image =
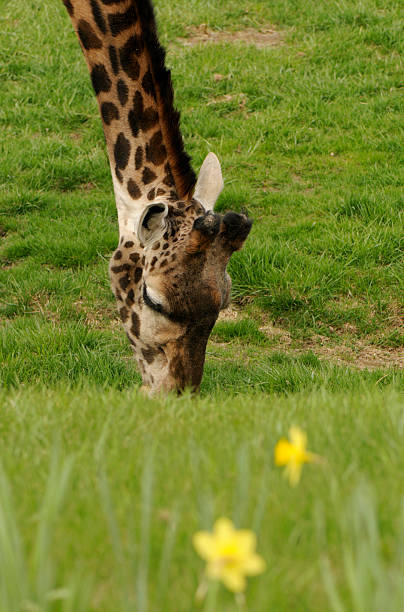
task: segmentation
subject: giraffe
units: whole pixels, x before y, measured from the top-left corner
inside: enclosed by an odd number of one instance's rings
[[[150,0],[63,0],[71,19],[85,57],[101,114],[111,171],[118,216],[119,244],[111,259],[109,267],[111,286],[116,298],[119,314],[140,369],[144,388],[151,393],[174,391],[180,392],[186,388],[198,390],[202,379],[207,341],[221,309],[230,303],[231,281],[226,268],[232,253],[241,248],[249,233],[252,222],[246,215],[231,212],[221,215],[214,212],[214,205],[224,186],[219,160],[214,153],[208,153],[197,179],[185,150],[179,124],[179,114],[174,107],[171,73],[165,66],[165,52],[159,43],[153,7]]]

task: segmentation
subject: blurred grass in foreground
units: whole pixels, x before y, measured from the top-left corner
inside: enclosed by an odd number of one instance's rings
[[[80,588],[88,586],[92,610],[191,610],[203,567],[192,547],[192,534],[199,529],[210,529],[217,516],[229,516],[237,526],[253,529],[269,569],[263,576],[250,579],[247,591],[248,609],[360,611],[385,609],[394,612],[403,604],[402,572],[403,502],[404,436],[403,397],[390,387],[382,392],[369,388],[350,393],[320,391],[283,396],[259,394],[226,399],[175,397],[148,399],[129,391],[19,389],[2,394],[1,454],[15,506],[2,475],[1,580],[11,601],[30,597],[34,603],[49,598],[49,592],[67,596],[66,601],[48,601],[49,610],[58,610],[81,593]],[[292,489],[272,460],[276,440],[286,435],[293,423],[307,431],[309,448],[325,458],[325,465],[305,465],[300,484]],[[221,588],[218,594],[218,610],[234,610],[233,598]]]

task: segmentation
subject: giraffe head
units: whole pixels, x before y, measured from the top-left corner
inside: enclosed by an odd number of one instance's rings
[[[210,153],[201,168],[193,199],[172,201],[162,198],[150,202],[139,217],[132,240],[128,234],[121,239],[121,244],[111,260],[110,272],[112,285],[120,307],[120,314],[140,368],[144,385],[152,391],[167,390],[197,389],[201,381],[208,338],[220,311],[230,303],[231,281],[226,268],[232,253],[241,248],[251,228],[251,221],[246,216],[232,212],[222,215],[214,213],[213,208],[223,186],[220,164],[216,156]]]

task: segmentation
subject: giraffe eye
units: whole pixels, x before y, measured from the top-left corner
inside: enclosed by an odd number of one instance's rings
[[[143,290],[143,298],[146,305],[154,311],[164,315],[167,316],[161,303],[160,303],[153,298],[148,291],[146,286],[144,283]]]
[[[143,300],[146,305],[151,309],[165,317],[171,321],[180,324],[186,323],[187,319],[186,315],[182,313],[178,313],[170,312],[160,303],[155,300],[150,294],[152,291],[152,289],[146,287],[145,283],[143,286]]]

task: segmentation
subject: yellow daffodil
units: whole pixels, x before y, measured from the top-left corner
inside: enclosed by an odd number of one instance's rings
[[[211,579],[221,580],[228,589],[236,593],[240,593],[246,589],[246,577],[262,573],[266,567],[264,559],[255,552],[256,546],[256,536],[251,530],[236,530],[232,521],[226,518],[219,518],[214,525],[213,533],[205,531],[197,532],[193,538],[194,547],[200,556],[207,561],[206,574]]]
[[[290,440],[283,438],[279,440],[275,448],[275,464],[278,466],[285,466],[285,475],[294,486],[299,482],[301,474],[302,467],[304,463],[315,462],[320,461],[320,457],[306,450],[307,442],[307,436],[302,430],[297,427],[291,427],[289,433]]]

